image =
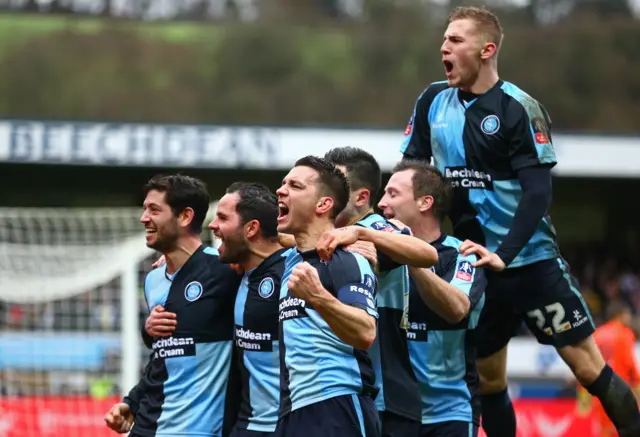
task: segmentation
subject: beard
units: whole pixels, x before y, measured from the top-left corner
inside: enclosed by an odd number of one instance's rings
[[[177,242],[179,237],[178,230],[171,226],[166,226],[163,228],[158,228],[155,241],[152,243],[147,245],[148,247],[157,251],[161,253],[168,253],[173,251],[177,246]]]
[[[224,250],[220,251],[219,258],[220,262],[228,264],[242,262],[249,256],[249,246],[243,235],[236,235],[234,236],[224,238],[223,242],[224,246]]]

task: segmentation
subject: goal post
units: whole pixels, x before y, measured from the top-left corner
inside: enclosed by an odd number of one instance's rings
[[[114,435],[105,426],[103,417],[109,407],[136,384],[149,354],[141,339],[140,326],[148,312],[143,292],[144,278],[159,255],[145,246],[145,232],[140,220],[141,208],[0,208],[0,437],[73,437],[80,436],[105,437]],[[204,244],[214,244],[206,226],[214,215],[217,201],[210,205],[203,234]]]

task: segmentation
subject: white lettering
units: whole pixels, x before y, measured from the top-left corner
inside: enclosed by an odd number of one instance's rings
[[[282,321],[288,319],[297,317],[299,313],[298,310],[288,310],[290,311],[285,311],[281,312],[279,317],[279,321]]]
[[[249,350],[255,350],[257,351],[262,349],[262,346],[259,344],[246,342],[240,339],[238,339],[236,343],[238,347]]]
[[[492,176],[486,173],[477,170],[460,167],[447,167],[445,170],[445,176],[450,182],[454,188],[480,189],[493,190],[492,180]]]
[[[176,349],[160,349],[158,352],[159,357],[163,358],[170,357],[181,356],[185,355],[185,353],[184,349],[180,348]]]
[[[266,341],[271,341],[271,333],[256,333],[244,328],[240,327],[236,327],[236,337],[247,340]]]
[[[366,289],[355,285],[351,285],[353,286],[350,286],[350,291],[353,292],[359,293],[364,295],[370,299],[373,299],[373,297],[371,293]]]
[[[302,299],[294,297],[288,297],[284,299],[279,303],[279,310],[282,311],[287,308],[296,306],[303,307],[303,309],[306,305],[306,302]]]
[[[152,344],[152,349],[169,348],[173,347],[191,345],[195,344],[194,339],[192,338],[178,338],[171,337],[167,338],[163,338],[156,341]]]
[[[282,146],[279,131],[261,128],[239,128],[208,126],[126,124],[94,123],[90,124],[26,122],[0,122],[0,129],[7,141],[6,161],[35,162],[42,161],[68,163],[86,163],[107,165],[130,164],[140,165],[211,166],[227,167],[250,166],[269,169],[279,162]]]
[[[427,325],[426,323],[410,322],[409,323],[409,329],[412,330],[421,330],[426,331],[427,329]]]

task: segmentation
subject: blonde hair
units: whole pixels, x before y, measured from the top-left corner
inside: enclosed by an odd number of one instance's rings
[[[503,35],[503,29],[497,16],[486,8],[482,8],[469,6],[458,6],[449,14],[448,23],[463,19],[468,19],[474,21],[477,25],[480,32],[486,37],[488,42],[493,42],[496,46],[496,53],[498,52],[502,43]]]

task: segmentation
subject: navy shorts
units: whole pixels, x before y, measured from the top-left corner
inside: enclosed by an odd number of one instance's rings
[[[267,432],[255,431],[234,427],[229,437],[275,437],[277,433],[273,432]]]
[[[420,437],[477,437],[478,435],[479,426],[473,423],[458,421],[448,421],[445,422],[423,425],[420,430]]]
[[[293,411],[280,419],[276,433],[276,437],[380,437],[380,423],[373,399],[367,396],[347,395],[328,399]]]
[[[587,306],[579,290],[579,286],[575,278],[570,274],[568,265],[564,259],[559,257],[495,273],[487,270],[487,287],[484,307],[477,328],[478,347],[477,356],[483,358],[490,356],[502,349],[516,333],[524,321],[539,343],[553,346],[557,348],[576,344],[592,335],[596,328]]]
[[[384,411],[380,413],[380,417],[382,433],[382,437],[419,437],[421,423],[390,412]]]

